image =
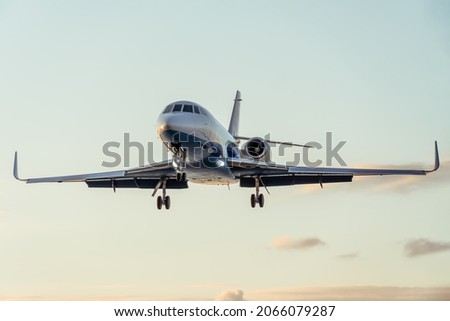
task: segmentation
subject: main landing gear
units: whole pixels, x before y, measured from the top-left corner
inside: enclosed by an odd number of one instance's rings
[[[256,204],[259,204],[259,207],[264,207],[264,195],[259,193],[259,189],[260,179],[259,177],[255,177],[255,180],[256,194],[252,194],[250,199],[251,207],[254,208],[256,207]]]
[[[161,190],[162,188],[162,197],[161,195],[157,197],[157,201],[156,203],[158,211],[164,207],[168,210],[169,210],[171,205],[171,201],[170,196],[166,195],[166,190],[168,177],[162,177],[157,184],[152,194],[152,197],[154,197],[160,188]],[[185,181],[186,181],[186,174],[184,173],[177,173],[177,175],[176,179],[178,182]]]
[[[166,209],[170,209],[170,196],[158,196],[157,199],[157,206],[158,210],[162,209],[162,208],[164,205]]]
[[[157,209],[160,210],[164,206],[167,210],[170,209],[171,201],[170,196],[166,195],[166,189],[167,177],[162,177],[156,186],[154,191],[152,195],[154,197],[159,189],[162,188],[162,196],[158,196],[157,199]]]

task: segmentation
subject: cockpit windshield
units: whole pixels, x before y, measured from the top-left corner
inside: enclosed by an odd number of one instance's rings
[[[193,111],[193,106],[191,105],[186,105],[188,104],[184,105],[183,110],[183,112],[188,112],[192,113]]]
[[[207,115],[207,112],[203,107],[196,105],[185,103],[187,104],[179,103],[169,104],[163,111],[164,114],[169,113],[181,112],[192,113],[196,114]]]

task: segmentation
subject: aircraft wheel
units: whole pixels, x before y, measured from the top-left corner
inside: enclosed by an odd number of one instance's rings
[[[165,200],[164,204],[165,202],[165,207],[167,210],[170,209],[171,202],[170,197],[171,196],[167,196],[166,195]]]
[[[256,198],[255,194],[252,194],[251,197],[251,206],[253,209],[256,205]]]
[[[177,173],[176,176],[176,181],[179,182],[182,180],[182,174],[181,173]]]
[[[159,211],[161,209],[163,204],[163,200],[161,196],[158,196],[157,199],[157,207]]]
[[[264,205],[264,195],[262,194],[260,194],[258,198],[258,202],[260,207],[262,208]]]

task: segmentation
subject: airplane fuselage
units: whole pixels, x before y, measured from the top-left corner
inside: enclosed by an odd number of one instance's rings
[[[236,182],[236,178],[226,165],[226,157],[239,157],[239,150],[235,139],[214,117],[207,109],[196,103],[188,101],[178,101],[168,105],[159,116],[157,122],[157,135],[173,154],[174,158],[173,166],[179,172],[184,172],[188,180],[193,183],[222,185]]]

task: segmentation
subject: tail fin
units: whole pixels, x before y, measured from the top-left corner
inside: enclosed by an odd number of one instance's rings
[[[236,95],[234,102],[233,109],[230,121],[228,132],[233,136],[238,136],[239,125],[240,105],[241,100],[242,102],[241,95],[241,94],[239,90],[237,90]]]

